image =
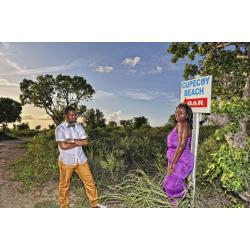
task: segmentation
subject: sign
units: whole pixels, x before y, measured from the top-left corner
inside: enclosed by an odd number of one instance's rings
[[[195,107],[199,108],[198,107],[200,108],[201,107],[207,107],[207,102],[208,98],[202,98],[190,99],[186,99],[185,97],[184,102],[184,103],[188,104],[191,108]]]
[[[181,102],[188,104],[192,109],[193,113],[210,113],[211,111],[211,99],[212,79],[212,75],[208,75],[210,76],[206,76],[190,80],[182,81],[181,86]]]

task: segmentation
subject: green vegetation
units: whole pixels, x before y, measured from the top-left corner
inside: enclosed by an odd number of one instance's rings
[[[169,124],[164,127],[154,128],[127,129],[120,127],[109,127],[89,129],[90,144],[85,150],[98,186],[102,201],[113,207],[169,207],[165,194],[162,190],[162,183],[165,173],[166,161],[165,156],[166,144],[166,136],[172,128]],[[41,132],[34,137],[31,143],[28,144],[28,150],[26,155],[21,159],[17,161],[14,167],[15,175],[15,180],[21,180],[27,187],[38,186],[52,180],[59,181],[59,174],[57,163],[58,151],[54,136],[54,130],[50,130],[45,132]],[[206,187],[203,192],[210,193],[212,197],[219,188],[221,195],[223,195],[223,189],[205,176],[212,153],[217,152],[221,145],[212,137],[217,128],[216,126],[201,126],[200,135],[200,139],[199,160],[197,170],[197,179],[199,187]],[[77,175],[73,175],[71,187],[79,191],[79,196],[84,197],[83,192],[82,184]],[[190,207],[190,193],[187,193],[177,206],[181,207]],[[226,206],[242,205],[241,201],[232,202],[228,197],[229,202]],[[45,207],[51,203],[45,204],[37,204],[37,206]],[[79,201],[79,206],[82,206],[81,201]],[[204,196],[202,192],[198,195]],[[84,206],[88,206],[87,202]]]

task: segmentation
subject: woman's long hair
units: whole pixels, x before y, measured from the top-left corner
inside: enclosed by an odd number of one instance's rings
[[[185,109],[187,113],[187,120],[189,124],[191,129],[193,129],[193,114],[192,110],[189,105],[188,105],[184,103],[180,103],[177,107],[176,109],[180,107],[181,108],[185,108]]]

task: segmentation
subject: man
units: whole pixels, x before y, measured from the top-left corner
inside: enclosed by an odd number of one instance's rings
[[[77,117],[75,108],[69,106],[64,110],[65,121],[56,127],[55,133],[56,139],[60,153],[58,163],[60,171],[59,194],[59,200],[61,208],[65,208],[69,207],[69,191],[70,181],[73,173],[76,172],[85,186],[85,190],[89,201],[90,206],[93,208],[101,208],[105,206],[99,204],[99,200],[95,184],[88,164],[87,159],[83,151],[82,146],[88,146],[88,138],[86,133],[84,129],[80,124],[76,122]]]

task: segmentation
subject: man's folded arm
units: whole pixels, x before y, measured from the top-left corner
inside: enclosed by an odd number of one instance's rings
[[[89,141],[87,137],[83,139],[75,139],[74,142],[79,146],[87,146],[89,143]]]
[[[58,144],[61,149],[66,150],[74,148],[78,146],[74,141],[57,141]]]

